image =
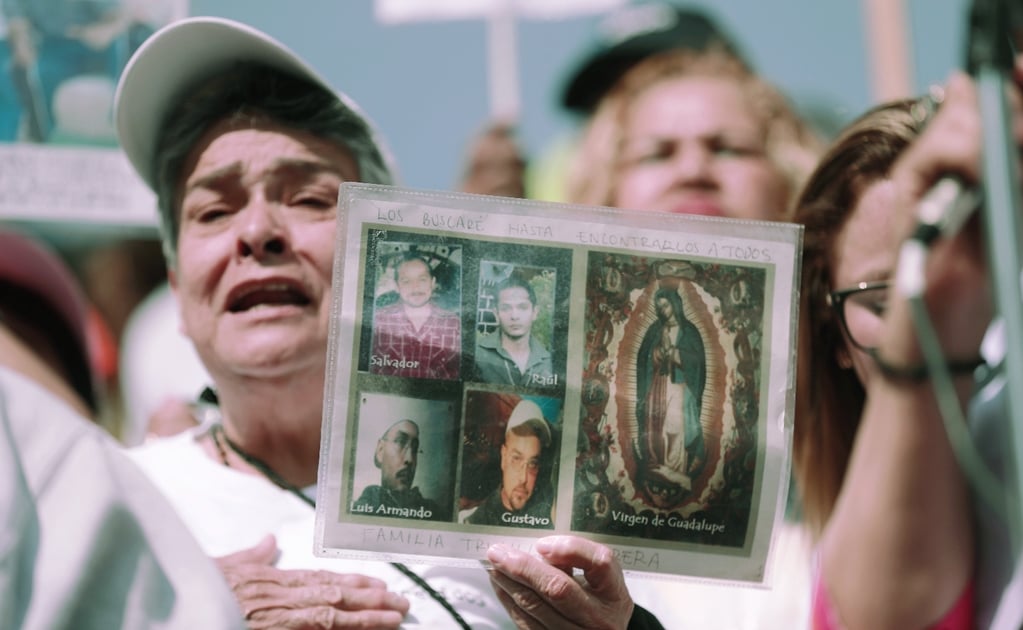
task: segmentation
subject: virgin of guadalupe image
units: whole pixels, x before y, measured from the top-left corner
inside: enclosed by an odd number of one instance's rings
[[[596,253],[589,258],[581,418],[572,521],[573,530],[736,547],[745,546],[756,490],[760,429],[759,397],[762,387],[765,269],[753,266]]]
[[[652,299],[656,317],[644,334],[636,356],[636,419],[639,429],[632,446],[640,466],[638,472],[640,487],[650,503],[659,508],[668,509],[679,505],[692,489],[692,478],[701,472],[706,460],[701,414],[703,394],[706,383],[706,360],[704,343],[699,330],[686,316],[682,298],[677,289],[659,288]]]

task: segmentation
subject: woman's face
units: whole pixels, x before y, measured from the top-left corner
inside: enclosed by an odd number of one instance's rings
[[[780,217],[788,200],[789,186],[784,174],[768,159],[764,125],[749,103],[749,99],[736,80],[710,77],[680,77],[657,83],[638,95],[627,112],[623,132],[623,139],[613,196],[613,205],[629,209],[751,219],[772,220]]]
[[[855,287],[858,283],[887,281],[893,276],[898,253],[886,235],[893,232],[896,215],[894,208],[896,201],[895,185],[889,180],[881,180],[868,186],[856,204],[849,218],[838,234],[833,249],[834,258],[831,291]],[[863,299],[848,299],[844,308],[847,325],[861,344],[875,347],[887,301],[885,292],[872,292],[872,295],[862,294]],[[853,345],[846,335],[844,345],[836,359],[842,367],[854,369],[861,383],[865,384],[870,373],[877,370],[873,360],[861,349]]]
[[[352,156],[339,146],[302,132],[268,124],[254,128],[235,129],[225,125],[215,126],[192,154],[192,163],[184,168],[177,266],[170,277],[180,304],[184,332],[190,337],[212,375],[280,376],[299,370],[321,370],[328,331],[337,194],[341,182],[357,180],[358,169]]]

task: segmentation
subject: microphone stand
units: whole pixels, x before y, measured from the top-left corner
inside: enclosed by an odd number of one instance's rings
[[[1023,296],[1021,292],[1021,265],[1020,246],[1023,241],[1020,216],[1021,206],[1017,150],[1013,137],[1006,91],[1014,62],[1009,37],[1010,17],[1007,0],[974,0],[971,10],[968,43],[968,69],[975,77],[978,90],[983,136],[983,165],[984,221],[989,265],[992,275],[997,311],[1004,320],[1006,345],[1005,370],[1005,387],[1007,398],[1007,423],[1012,442],[1009,448],[1008,466],[1015,474],[1015,479],[1005,479],[1006,506],[1020,505],[1016,498],[1023,487],[1023,357]],[[1020,558],[1023,514],[1020,510],[1008,510],[1008,525],[1014,558]]]

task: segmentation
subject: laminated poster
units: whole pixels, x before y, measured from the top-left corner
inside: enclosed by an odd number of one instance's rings
[[[319,474],[315,547],[316,555],[480,566],[491,543],[500,542],[528,550],[538,538],[557,533],[578,535],[611,546],[626,571],[759,583],[764,581],[773,532],[784,515],[790,460],[801,227],[787,224],[657,214],[365,184],[344,184],[340,194],[327,384]]]

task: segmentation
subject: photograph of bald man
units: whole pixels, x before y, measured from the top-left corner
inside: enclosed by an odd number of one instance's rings
[[[402,419],[391,425],[378,440],[372,461],[381,473],[380,484],[367,486],[352,506],[352,512],[394,517],[436,520],[443,518],[443,512],[435,501],[425,498],[414,484],[420,448],[419,425],[411,419]]]

